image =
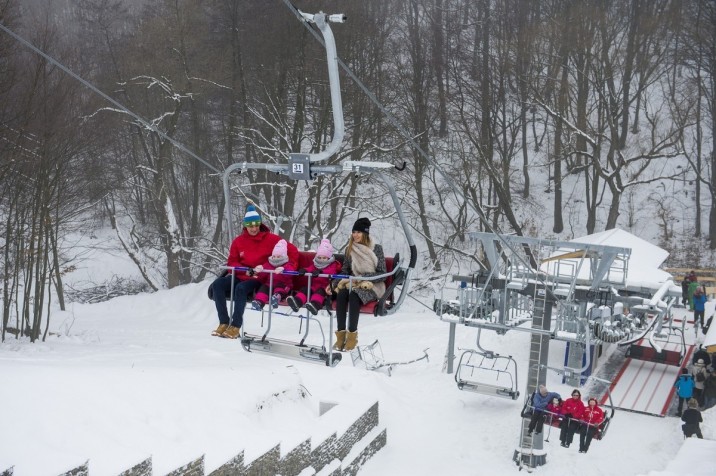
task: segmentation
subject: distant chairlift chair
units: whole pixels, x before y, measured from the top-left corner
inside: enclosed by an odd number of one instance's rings
[[[669,325],[666,330],[666,335],[664,336],[657,334],[655,323],[652,323],[637,341],[633,339],[620,345],[629,345],[625,355],[629,358],[668,365],[681,366],[686,352],[686,346],[684,334],[682,329]],[[671,344],[676,344],[679,350],[668,350],[664,348]],[[648,338],[646,343],[642,343],[647,333]],[[663,318],[660,316],[655,316],[654,321]]]
[[[469,350],[462,353],[455,375],[455,380],[459,389],[492,396],[497,396],[515,400],[520,396],[517,387],[517,368],[516,361],[510,356],[503,356],[490,351]]]

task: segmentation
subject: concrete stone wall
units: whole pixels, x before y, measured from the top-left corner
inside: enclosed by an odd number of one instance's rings
[[[89,474],[89,468],[88,470],[89,460],[82,465],[67,472],[60,475],[61,476],[88,476]]]
[[[209,476],[258,476],[269,475],[296,476],[309,467],[318,472],[327,467],[331,468],[330,476],[354,476],[368,459],[387,444],[387,429],[378,429],[379,421],[379,407],[377,401],[350,425],[348,429],[339,437],[334,433],[320,443],[311,451],[312,444],[310,439],[305,440],[282,456],[280,444],[275,446],[251,462],[246,463],[243,451],[209,474]],[[202,456],[186,464],[167,474],[167,476],[205,476],[204,457]],[[148,459],[123,472],[119,476],[152,476],[152,459]],[[89,476],[88,461],[85,464],[59,476]],[[13,467],[3,472],[0,476],[13,476]],[[344,461],[349,457],[351,461]]]

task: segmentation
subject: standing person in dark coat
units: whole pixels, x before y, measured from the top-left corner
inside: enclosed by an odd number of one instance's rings
[[[532,416],[528,428],[528,435],[532,435],[533,431],[539,434],[542,432],[547,405],[554,399],[559,399],[561,398],[559,394],[555,392],[548,392],[548,391],[545,385],[539,385],[538,391],[535,391],[532,397]]]
[[[682,368],[681,374],[677,379],[674,385],[677,391],[678,400],[679,400],[677,412],[677,416],[681,417],[684,402],[688,402],[693,396],[695,384],[693,377],[689,373],[687,368]]]
[[[572,397],[564,401],[562,408],[563,419],[560,434],[561,447],[569,447],[573,440],[574,434],[580,427],[580,420],[585,410],[585,406],[581,399],[581,394],[578,389],[574,389],[571,395]]]
[[[337,321],[336,342],[333,349],[350,351],[356,348],[358,335],[357,331],[360,309],[362,305],[381,298],[386,291],[385,278],[375,280],[366,280],[354,279],[349,290],[350,280],[346,279],[335,280],[332,284],[336,291],[336,315]],[[385,274],[387,269],[383,250],[381,245],[374,243],[370,237],[370,229],[371,223],[368,218],[359,218],[353,225],[351,237],[346,248],[345,257],[341,273],[355,277],[370,277]],[[326,289],[327,294],[333,294],[333,289],[330,284]]]
[[[716,372],[713,368],[709,367],[707,370],[707,376],[704,382],[703,401],[704,399],[703,408],[705,410],[716,406]]]
[[[704,365],[708,367],[712,362],[711,356],[705,348],[704,350],[703,344],[699,344],[699,348],[693,355],[692,360],[692,364],[696,364],[699,360],[703,360]]]
[[[682,303],[685,307],[689,301],[688,292],[688,288],[691,281],[690,282],[689,277],[687,274],[683,279],[681,283],[682,291]]]
[[[707,375],[706,367],[705,363],[703,359],[699,359],[693,367],[692,374],[693,375],[695,384],[694,389],[694,398],[698,403],[699,405],[703,405],[703,401],[704,383],[706,379]]]
[[[685,423],[682,426],[682,430],[686,438],[690,437],[695,434],[699,439],[703,439],[700,427],[700,423],[703,422],[701,413],[698,409],[698,402],[692,398],[688,403],[688,409],[683,414],[681,418]]]

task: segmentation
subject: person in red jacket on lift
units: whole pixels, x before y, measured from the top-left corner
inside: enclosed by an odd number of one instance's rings
[[[566,399],[562,406],[562,412],[563,418],[560,436],[561,446],[565,447],[569,447],[573,440],[574,434],[580,426],[580,420],[584,412],[585,408],[584,404],[581,399],[581,394],[578,389],[574,389],[571,395],[573,398]]]
[[[588,404],[581,418],[583,423],[580,432],[580,446],[579,453],[585,453],[588,451],[591,441],[598,430],[599,425],[604,421],[604,412],[598,405],[597,399],[591,396],[588,400]]]
[[[231,288],[231,273],[218,278],[212,283],[212,297],[215,303],[219,321],[219,326],[213,331],[211,335],[234,339],[238,338],[243,321],[243,316],[248,298],[262,285],[262,281],[253,272],[253,268],[264,264],[272,254],[275,246],[282,238],[271,232],[267,226],[262,223],[261,217],[253,205],[249,205],[243,220],[243,231],[232,241],[226,266],[251,268],[250,272],[235,271],[234,303],[233,313],[230,321],[227,308],[226,298]],[[293,270],[297,268],[298,260],[298,249],[292,245],[286,251]]]

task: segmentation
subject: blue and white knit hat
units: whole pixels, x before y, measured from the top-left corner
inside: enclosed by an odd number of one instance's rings
[[[253,224],[257,223],[260,224],[262,220],[260,214],[256,210],[255,205],[249,205],[248,207],[243,221],[244,225]]]

